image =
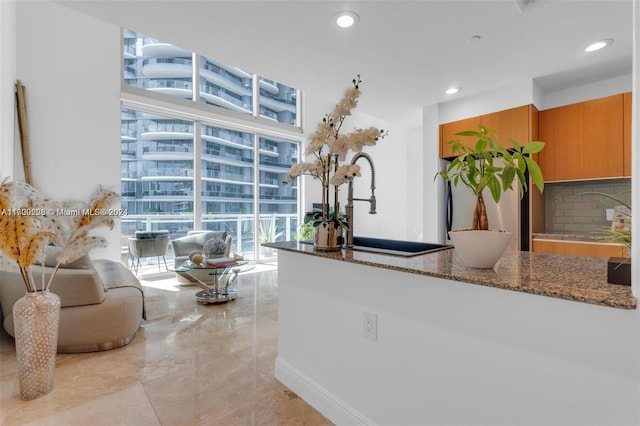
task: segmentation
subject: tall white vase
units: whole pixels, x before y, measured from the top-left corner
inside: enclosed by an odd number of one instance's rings
[[[61,304],[58,295],[47,291],[29,292],[14,304],[13,311],[19,387],[21,400],[32,400],[48,394],[53,388]]]

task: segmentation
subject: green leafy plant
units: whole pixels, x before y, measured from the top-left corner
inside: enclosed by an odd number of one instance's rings
[[[348,229],[348,221],[346,215],[342,214],[337,214],[332,210],[325,216],[323,216],[323,213],[319,211],[311,213],[309,216],[309,223],[314,227],[318,226],[324,222],[334,222],[336,228],[340,227],[344,229]]]
[[[294,236],[294,239],[297,241],[312,240],[314,237],[314,230],[313,225],[311,222],[307,222],[302,224],[299,228],[299,233]]]
[[[511,190],[513,183],[516,178],[521,190],[522,195],[527,189],[527,180],[525,174],[527,170],[535,186],[543,193],[544,187],[544,181],[540,167],[529,155],[539,153],[544,147],[544,142],[532,141],[521,147],[516,140],[509,139],[512,146],[509,150],[497,144],[492,137],[497,132],[479,124],[477,131],[464,131],[455,134],[459,136],[468,136],[476,138],[475,146],[471,147],[465,145],[459,140],[450,141],[453,152],[457,155],[445,170],[436,174],[435,179],[439,176],[446,180],[451,182],[453,186],[463,185],[473,192],[477,199],[471,226],[472,230],[488,230],[489,226],[483,194],[483,189],[488,188],[494,201],[499,202],[503,191]]]
[[[275,222],[270,219],[260,219],[259,236],[259,242],[264,243],[275,242],[281,235],[282,237],[283,232],[277,232]]]
[[[631,248],[631,227],[629,226],[619,228],[606,228],[596,234],[597,239],[604,240],[623,244],[629,248]],[[625,194],[631,194],[630,190],[614,195],[606,193],[593,191],[582,193],[584,195],[599,195],[609,199],[620,205],[625,207],[628,209],[628,213],[625,211],[617,211],[620,213],[630,220],[631,220],[631,204],[622,198],[625,198]]]

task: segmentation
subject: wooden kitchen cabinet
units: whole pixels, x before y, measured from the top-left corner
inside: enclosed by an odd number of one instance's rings
[[[582,256],[606,258],[613,257],[627,257],[627,249],[624,245],[611,243],[603,243],[559,240],[553,240],[533,239],[532,246],[532,252],[556,254],[561,255]]]
[[[465,119],[440,125],[440,158],[449,158],[457,156],[452,152],[452,146],[447,142],[459,139],[465,144],[471,146],[475,143],[475,138],[458,136],[457,137],[456,133],[469,130],[476,130],[481,121],[480,117],[474,117]]]
[[[632,117],[631,113],[632,111],[632,92],[628,92],[623,94],[623,176],[627,177],[631,177],[631,125]]]
[[[515,139],[521,146],[534,139],[534,135],[537,130],[537,109],[532,105],[525,105],[523,106],[448,123],[440,125],[440,158],[450,158],[455,156],[451,149],[451,145],[448,144],[449,141],[459,139],[464,143],[471,146],[477,141],[473,138],[468,138],[456,136],[457,132],[468,130],[476,130],[478,125],[481,124],[497,132],[494,139],[498,144],[507,148],[511,148],[511,144],[508,139]]]
[[[591,179],[623,177],[623,144],[623,94],[606,97],[545,110],[539,112],[539,139],[547,143],[539,155],[539,163],[546,181],[567,181]]]
[[[480,116],[481,122],[485,127],[496,130],[496,134],[494,140],[500,145],[506,148],[511,148],[512,146],[508,139],[515,139],[521,146],[531,141],[531,114],[538,112],[533,105],[525,105],[523,106]]]

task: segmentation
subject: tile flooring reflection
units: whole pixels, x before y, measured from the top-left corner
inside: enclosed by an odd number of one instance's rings
[[[0,333],[0,425],[9,425],[327,425],[332,424],[272,376],[277,348],[277,272],[274,266],[260,265],[253,271],[238,276],[238,298],[230,303],[218,305],[200,305],[194,300],[198,287],[177,285],[173,277],[141,279],[145,290],[147,318],[131,344],[115,350],[83,354],[57,354],[54,391],[34,401],[19,401],[14,342],[3,329]]]

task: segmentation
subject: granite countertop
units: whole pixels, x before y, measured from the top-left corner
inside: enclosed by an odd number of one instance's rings
[[[330,259],[417,274],[544,296],[622,309],[635,309],[638,303],[629,286],[607,283],[607,259],[567,256],[508,250],[498,263],[491,269],[477,269],[464,266],[454,249],[445,250],[412,257],[404,257],[351,250],[332,252],[315,251],[312,245],[293,241],[262,244],[267,247]]]
[[[541,233],[532,233],[532,238],[535,239],[553,240],[574,241],[587,242],[600,243],[604,242],[597,239],[594,235],[587,234],[581,234],[575,233],[573,234],[563,233],[559,231],[546,231]]]

